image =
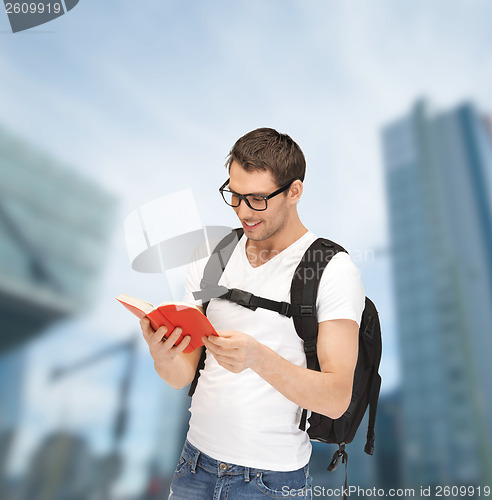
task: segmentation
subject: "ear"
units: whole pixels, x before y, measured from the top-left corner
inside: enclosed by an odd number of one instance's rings
[[[295,180],[290,187],[289,192],[289,197],[292,201],[297,202],[301,196],[303,191],[303,182],[300,180]]]

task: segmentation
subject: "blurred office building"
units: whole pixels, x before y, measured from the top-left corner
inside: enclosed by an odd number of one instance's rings
[[[403,480],[408,486],[431,485],[483,485],[492,483],[492,386],[490,382],[490,358],[492,351],[492,169],[492,139],[487,122],[471,104],[466,103],[448,111],[433,111],[425,101],[419,101],[408,115],[385,127],[382,135],[386,176],[393,269],[403,376],[402,393]]]
[[[88,307],[94,294],[98,276],[105,262],[112,222],[115,215],[116,199],[96,184],[58,162],[7,131],[0,129],[0,409],[0,489],[4,481],[9,450],[15,435],[15,427],[21,416],[26,343],[41,336],[54,321],[82,311]]]
[[[25,478],[20,499],[25,500],[52,500],[56,499],[79,500],[88,500],[94,492],[94,480],[97,463],[83,438],[63,431],[58,431],[47,436],[33,455]]]
[[[94,278],[98,275],[105,260],[109,232],[114,218],[115,199],[93,182],[60,164],[31,146],[0,129],[0,317],[2,332],[0,339],[0,352],[13,348],[39,335],[42,329],[57,319],[82,310],[88,305],[96,284]]]
[[[155,437],[155,448],[147,465],[147,472],[146,483],[141,500],[156,500],[168,496],[175,468],[181,453],[189,427],[191,398],[187,396],[188,388],[178,391],[174,390],[170,386],[164,385],[161,396],[161,408],[154,433]],[[168,410],[173,407],[173,411]],[[175,430],[170,433],[170,429]]]
[[[23,349],[16,349],[0,355],[0,498],[9,498],[9,492],[14,486],[14,482],[12,478],[7,478],[5,472],[8,467],[9,451],[11,450],[15,437],[15,430],[20,419],[22,408],[22,394],[25,372],[26,354]]]
[[[386,394],[381,394],[378,403],[375,433],[376,437],[375,442],[375,450],[374,454],[377,464],[377,475],[376,484],[378,488],[383,488],[388,491],[391,488],[398,488],[402,485],[401,462],[401,395],[399,389]]]

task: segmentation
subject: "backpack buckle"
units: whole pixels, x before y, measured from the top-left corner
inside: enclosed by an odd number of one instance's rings
[[[284,316],[291,317],[290,308],[291,308],[291,304],[287,302],[280,302],[279,314],[280,314]]]
[[[347,460],[347,454],[345,450],[345,442],[343,442],[339,444],[339,449],[335,451],[335,452],[330,463],[327,468],[328,471],[334,471],[337,467],[340,461],[341,458],[344,464]]]
[[[308,341],[304,341],[304,351],[306,355],[311,355],[316,353],[317,351],[317,344],[316,340],[306,340]]]
[[[316,307],[313,305],[300,305],[300,315],[303,316],[315,316],[316,314]]]

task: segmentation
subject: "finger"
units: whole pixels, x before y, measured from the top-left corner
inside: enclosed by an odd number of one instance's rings
[[[204,346],[214,354],[220,354],[222,353],[224,349],[220,346],[213,343],[206,337],[202,337],[202,341],[204,342]]]
[[[235,362],[237,358],[229,352],[217,352],[219,351],[213,349],[209,349],[210,351],[217,361],[222,361],[226,363],[235,363]]]
[[[151,325],[150,326],[150,322],[147,318],[143,318],[140,322],[141,329],[145,340],[148,344],[155,332]]]
[[[221,330],[217,331],[218,335],[218,338],[229,338],[233,337],[235,335],[229,330]],[[215,337],[217,338],[216,336],[213,337]]]
[[[153,346],[157,345],[162,341],[166,339],[164,338],[167,333],[167,328],[163,326],[162,326],[152,333],[149,339],[149,346]]]
[[[178,354],[182,353],[190,343],[191,339],[191,336],[187,335],[188,336],[185,336],[179,344],[179,345],[173,347],[173,350]]]
[[[243,338],[244,334],[241,333],[236,331],[230,330],[222,330],[217,332],[220,334],[217,336],[213,335],[209,336],[212,338],[213,336],[214,341],[230,343],[232,343],[235,345]]]
[[[221,338],[213,336],[207,337],[203,335],[202,340],[207,348],[214,350],[219,353],[224,353],[233,349],[239,349],[235,342]]]
[[[220,347],[224,346],[224,344],[220,338],[216,336],[211,335],[209,336],[202,336],[202,340],[204,343],[204,345],[206,341],[208,346],[209,345]]]
[[[142,331],[147,330],[150,326],[150,320],[146,317],[145,317],[140,320],[140,326],[142,330]]]
[[[166,338],[168,339],[162,339],[164,347],[169,350],[175,345],[175,343],[178,339],[182,333],[182,329],[180,328],[175,328],[173,332]]]

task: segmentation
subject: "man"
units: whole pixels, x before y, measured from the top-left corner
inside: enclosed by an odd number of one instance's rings
[[[349,405],[358,350],[358,333],[365,297],[359,272],[346,253],[342,252],[332,258],[320,281],[317,303],[318,332],[317,351],[321,372],[307,370],[302,341],[296,333],[292,319],[265,309],[251,310],[223,299],[211,299],[206,314],[220,335],[203,339],[207,352],[206,361],[192,399],[190,426],[185,444],[173,478],[170,499],[248,499],[296,496],[311,498],[311,480],[308,470],[311,446],[307,433],[298,428],[303,408],[338,419]],[[291,138],[272,129],[263,128],[252,131],[238,140],[231,150],[227,164],[230,179],[219,189],[226,203],[233,207],[244,229],[244,235],[236,246],[219,282],[229,288],[238,288],[272,300],[290,302],[291,280],[302,255],[317,237],[302,224],[297,211],[297,204],[302,194],[306,160],[299,147]],[[145,318],[141,324],[157,373],[175,389],[186,387],[193,379],[202,348],[188,354],[182,353],[189,341],[188,336],[178,345],[173,345],[181,332],[177,328],[166,341],[164,327],[154,332]],[[205,262],[190,264],[187,275],[185,301],[201,304],[193,299],[192,292],[199,290]]]

